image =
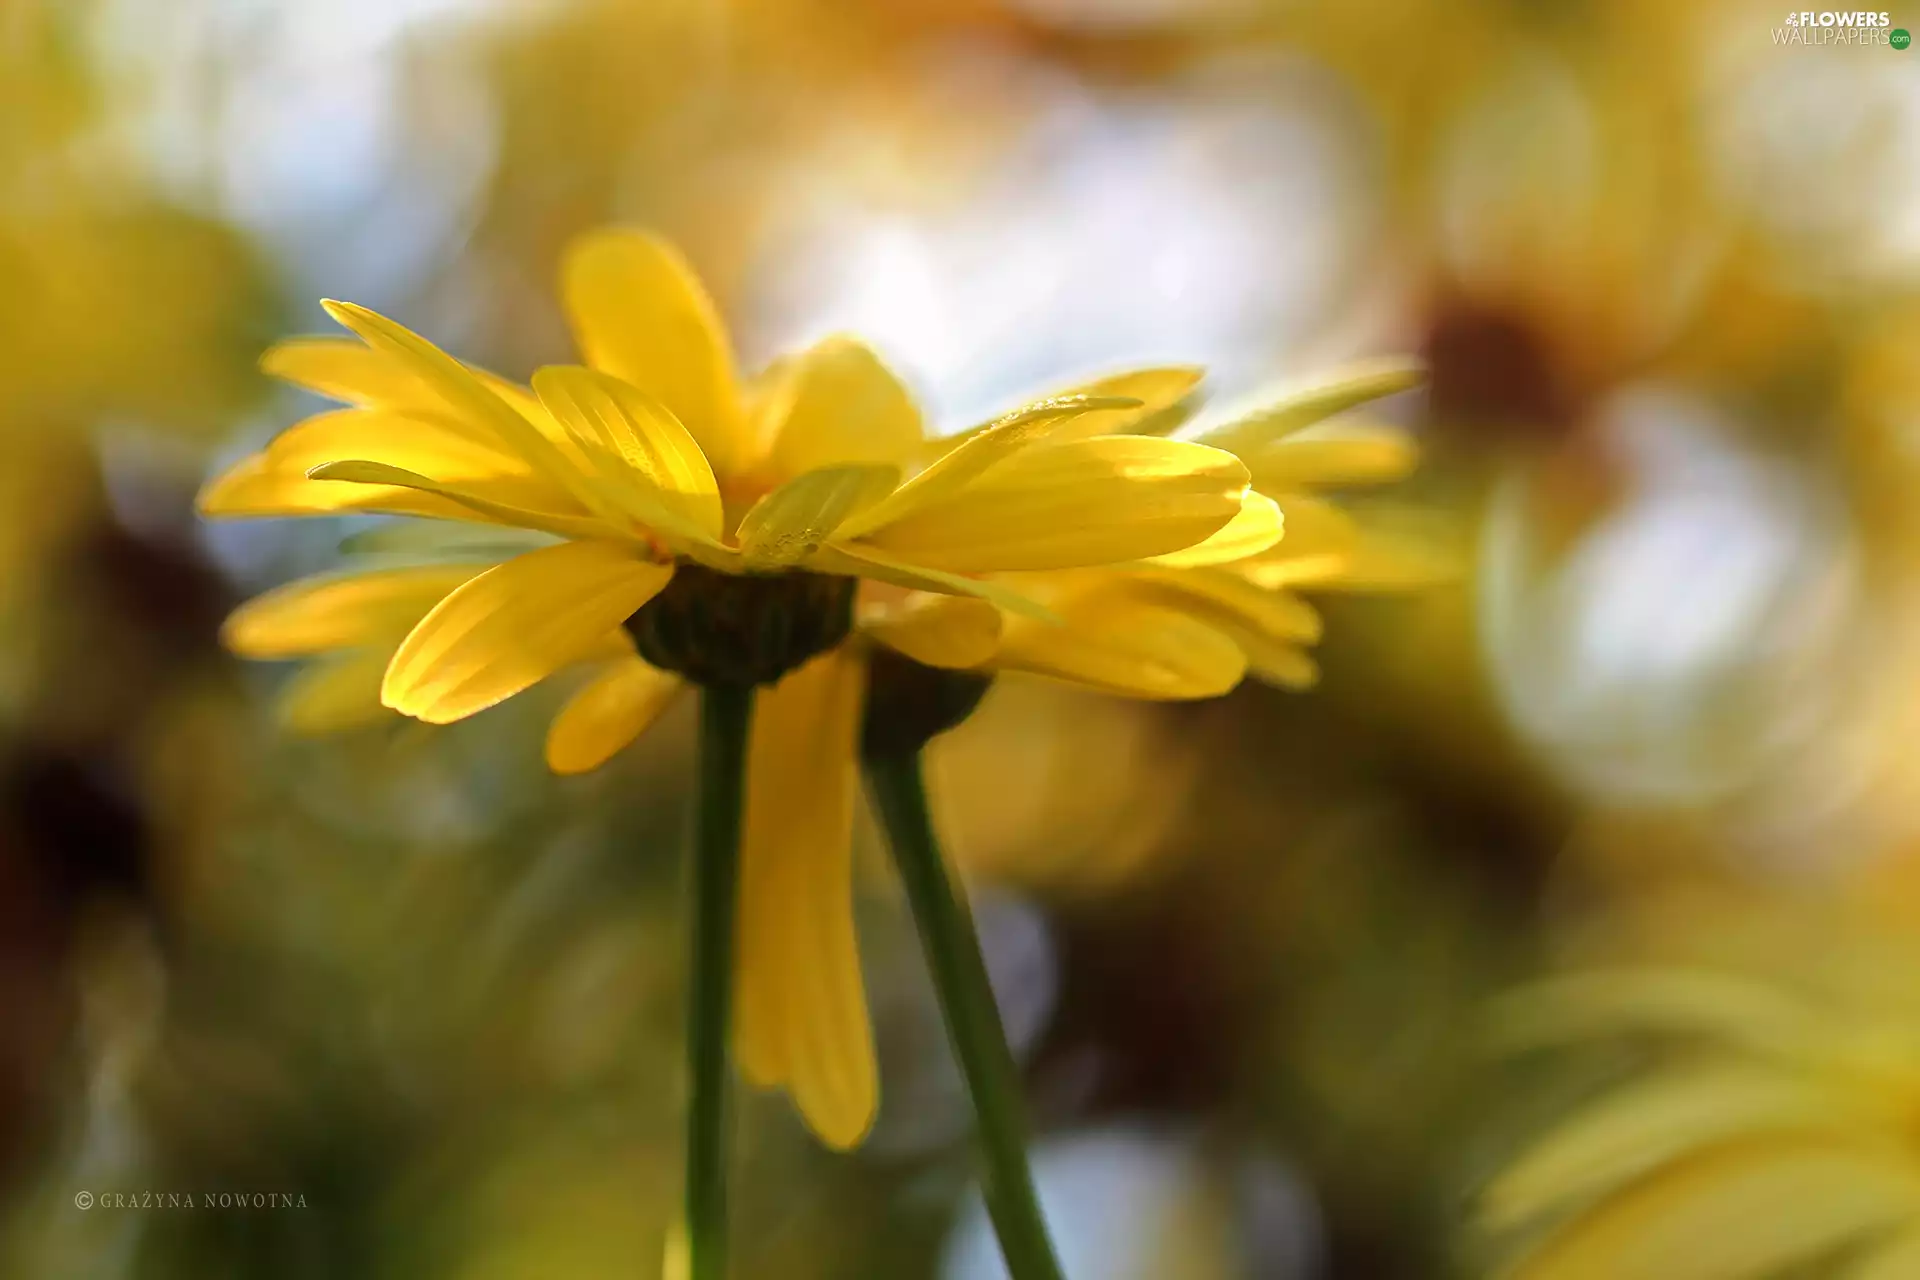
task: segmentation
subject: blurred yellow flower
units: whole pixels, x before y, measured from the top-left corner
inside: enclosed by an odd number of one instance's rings
[[[1737,940],[1767,957],[1758,963],[1616,968],[1552,980],[1512,997],[1499,1018],[1505,1037],[1522,1046],[1632,1042],[1656,1050],[1650,1066],[1559,1122],[1489,1184],[1481,1206],[1482,1226],[1519,1243],[1512,1275],[1532,1280],[1658,1276],[1675,1280],[1737,1280],[1791,1274],[1842,1275],[1854,1280],[1888,1280],[1920,1274],[1920,1148],[1913,1140],[1913,1119],[1920,1111],[1920,998],[1911,939],[1850,929],[1817,941],[1763,920]]]

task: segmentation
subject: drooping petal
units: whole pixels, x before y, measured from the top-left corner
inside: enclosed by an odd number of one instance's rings
[[[965,436],[886,499],[847,523],[841,531],[843,539],[859,538],[929,508],[939,507],[961,493],[987,473],[1080,416],[1104,410],[1136,408],[1139,402],[1125,397],[1068,397],[1037,402],[1010,413]]]
[[[1060,605],[1064,625],[1050,626],[1021,619],[1008,621],[995,661],[997,668],[1043,675],[1122,696],[1158,699],[1191,699],[1217,696],[1231,690],[1245,674],[1246,662],[1242,650],[1225,633],[1177,609],[1133,598],[1122,592],[1096,591]]]
[[[869,536],[870,545],[913,564],[963,573],[1059,569],[1124,562],[1168,553],[1199,543],[1227,524],[1242,509],[1247,473],[1237,457],[1205,446],[1153,437],[1117,436],[1029,449],[1004,462],[948,500],[887,524]]]
[[[785,1085],[813,1132],[836,1150],[855,1147],[870,1128],[878,1107],[878,1075],[853,920],[852,839],[857,783],[856,747],[864,693],[864,665],[844,648],[815,659],[760,696],[755,711],[748,765],[748,799],[742,850],[737,1041],[743,1070],[758,1083]]]
[[[767,425],[772,435],[767,469],[774,475],[793,476],[829,466],[856,464],[903,465],[923,444],[924,430],[920,412],[910,392],[870,348],[848,337],[831,337],[786,362],[781,372],[780,398]]]
[[[1081,439],[1107,434],[1165,434],[1183,420],[1196,390],[1204,375],[1204,370],[1193,365],[1141,368],[1099,378],[1058,393],[1054,396],[1123,397],[1139,401],[1134,408],[1098,411],[1076,417],[1052,438],[1056,440]]]
[[[1050,608],[1015,588],[989,579],[973,578],[909,564],[866,547],[825,544],[809,560],[810,570],[868,579],[911,590],[977,598],[990,602],[1012,614],[1046,622],[1059,621]]]
[[[1759,1280],[1829,1255],[1846,1246],[1912,1220],[1920,1208],[1920,1180],[1905,1153],[1892,1144],[1780,1138],[1730,1144],[1679,1163],[1635,1185],[1558,1232],[1514,1272],[1516,1280],[1619,1280],[1623,1277],[1685,1276],[1685,1280]]]
[[[596,769],[638,738],[684,687],[678,678],[630,655],[610,663],[568,700],[551,724],[545,746],[546,762],[555,773],[565,774],[584,773]]]
[[[1740,1138],[1799,1132],[1844,1122],[1852,1112],[1867,1120],[1869,1091],[1849,1096],[1790,1073],[1731,1064],[1717,1064],[1657,1075],[1609,1093],[1554,1129],[1490,1184],[1482,1199],[1482,1220],[1491,1230],[1519,1227],[1531,1218],[1618,1189],[1664,1165],[1713,1145]]]
[[[204,484],[196,498],[196,511],[210,517],[270,517],[372,511],[440,519],[469,521],[480,518],[473,509],[432,493],[386,485],[344,485],[313,481],[302,470],[292,470],[274,463],[263,453],[246,456]]]
[[[744,462],[741,413],[730,345],[716,307],[685,259],[663,240],[635,229],[599,231],[579,238],[568,249],[562,269],[562,292],[576,341],[590,365],[628,383],[661,402],[687,428],[717,472],[728,475]]]
[[[1203,541],[1186,548],[1150,558],[1150,563],[1168,566],[1204,566],[1242,560],[1265,551],[1282,541],[1284,534],[1284,516],[1278,504],[1264,494],[1249,489],[1243,498],[1241,509],[1229,522]]]
[[[861,633],[927,666],[966,670],[987,664],[997,651],[1002,631],[1002,613],[995,607],[982,599],[920,593],[876,616],[859,622]]]
[[[236,609],[223,624],[221,638],[226,647],[240,656],[258,659],[278,659],[382,643],[395,646],[441,599],[489,567],[483,563],[410,567],[349,574],[326,574],[298,580],[254,598]]]
[[[1324,488],[1380,484],[1404,479],[1416,469],[1420,451],[1410,434],[1393,428],[1376,427],[1298,436],[1246,458],[1256,488],[1272,492],[1315,487]]]
[[[514,505],[509,499],[526,495],[516,484],[484,480],[444,483],[414,472],[368,460],[347,460],[323,464],[308,471],[308,479],[333,485],[365,487],[370,490],[351,509],[409,514],[421,513],[413,494],[434,495],[453,505],[457,519],[478,520],[583,539],[616,539],[633,532],[617,523],[573,513],[538,510]],[[402,496],[395,502],[384,501],[382,495],[397,492]],[[337,509],[347,509],[344,501]]]
[[[1316,423],[1376,399],[1406,391],[1420,384],[1426,373],[1422,363],[1397,357],[1359,363],[1282,397],[1271,404],[1203,433],[1201,440],[1240,454],[1257,454],[1270,445]]]
[[[889,465],[827,467],[798,476],[761,498],[742,518],[736,537],[749,569],[773,569],[794,566],[811,557],[845,521],[891,493],[899,481],[899,468]]]
[[[591,652],[669,581],[673,567],[640,560],[631,546],[601,542],[569,542],[525,554],[485,572],[450,594],[410,633],[395,654],[381,692],[388,706],[431,723],[449,723],[494,705]]]
[[[580,443],[619,466],[607,478],[641,500],[641,515],[666,530],[711,543],[722,536],[722,503],[713,470],[694,438],[665,405],[616,377],[579,367],[548,367],[537,372],[532,383],[546,408]],[[655,507],[664,506],[669,514],[663,521]]]
[[[287,680],[275,702],[276,717],[284,730],[299,736],[322,736],[352,730],[385,721],[401,723],[379,698],[382,678],[391,654],[390,648],[352,650],[311,661]]]

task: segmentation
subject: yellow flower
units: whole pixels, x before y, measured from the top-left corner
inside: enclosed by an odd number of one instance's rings
[[[1190,442],[1108,433],[1103,416],[1143,406],[1110,392],[1043,400],[985,426],[906,475],[931,449],[912,398],[866,347],[833,338],[741,385],[712,303],[674,251],[638,232],[588,236],[567,255],[562,288],[588,368],[543,368],[529,391],[462,365],[407,329],[362,308],[329,302],[328,311],[365,341],[300,340],[269,353],[269,370],[357,407],[310,417],[209,483],[200,502],[210,516],[377,512],[496,524],[548,535],[552,542],[486,569],[430,567],[295,584],[242,610],[227,628],[230,644],[254,657],[343,653],[303,676],[289,718],[314,726],[350,707],[376,667],[384,705],[435,724],[457,720],[501,701],[567,666],[614,657],[556,718],[547,752],[557,769],[591,768],[634,738],[680,683],[663,665],[734,661],[697,640],[712,621],[701,602],[756,609],[775,594],[769,632],[806,639],[740,682],[778,682],[758,701],[750,753],[741,910],[740,1060],[750,1078],[787,1087],[819,1136],[838,1147],[856,1143],[872,1122],[878,1091],[852,924],[850,843],[865,645],[843,645],[856,578],[868,582],[867,636],[925,664],[976,667],[998,646],[1001,614],[1047,617],[1045,609],[988,574],[1038,575],[1148,559],[1202,542],[1233,520],[1247,502],[1248,470],[1229,452]]]
[[[1482,1205],[1482,1226],[1517,1243],[1516,1279],[1545,1280],[1658,1276],[1665,1280],[1741,1280],[1789,1274],[1892,1280],[1920,1274],[1920,1153],[1913,1122],[1920,1113],[1920,996],[1911,941],[1854,927],[1812,938],[1765,921],[1740,941],[1763,946],[1758,962],[1614,969],[1552,980],[1517,996],[1504,1011],[1503,1031],[1522,1046],[1631,1040],[1654,1051],[1649,1066],[1549,1130],[1488,1186]]]

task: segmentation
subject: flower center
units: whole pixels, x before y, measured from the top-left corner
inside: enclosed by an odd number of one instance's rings
[[[683,560],[666,587],[624,623],[643,658],[654,666],[677,673],[702,686],[748,686],[769,684],[845,640],[851,629],[855,579],[797,571],[772,574],[729,574]]]

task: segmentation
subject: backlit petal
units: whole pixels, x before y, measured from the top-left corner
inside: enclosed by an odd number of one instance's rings
[[[524,459],[529,467],[588,506],[594,506],[597,498],[574,463],[568,459],[556,442],[494,388],[429,341],[384,316],[354,304],[328,300],[322,303],[330,315],[373,347],[398,361],[443,399],[460,421],[487,433],[504,448]]]
[[[635,229],[598,231],[578,238],[568,249],[562,269],[562,292],[576,341],[590,365],[627,382],[665,405],[692,435],[717,472],[728,475],[745,461],[735,371],[727,336],[716,307],[690,266],[676,250],[656,237]]]
[[[570,697],[552,723],[546,740],[545,753],[548,765],[555,773],[576,774],[596,769],[639,737],[684,687],[678,678],[629,655],[625,660],[612,662]]]
[[[527,553],[483,573],[449,595],[410,633],[395,655],[382,688],[382,701],[400,711],[435,724],[457,720],[500,702],[589,653],[668,582],[673,567],[642,561],[628,545],[598,542],[570,542]]]
[[[602,459],[603,477],[639,502],[636,510],[645,520],[668,531],[712,542],[722,535],[722,502],[712,469],[693,437],[665,406],[638,389],[610,375],[579,367],[549,367],[535,373],[534,386],[545,406],[590,456]]]
[[[1022,407],[965,436],[886,499],[847,524],[841,534],[847,539],[862,537],[923,510],[944,505],[990,471],[1084,415],[1104,410],[1136,408],[1138,402],[1126,397],[1083,397],[1067,396],[1038,402]]]
[[[871,545],[912,564],[959,572],[1027,571],[1117,563],[1168,553],[1199,543],[1227,524],[1243,508],[1247,471],[1236,457],[1205,446],[1150,437],[1116,436],[1030,449],[1008,460],[947,501],[918,510],[870,535]]]
[[[856,747],[864,694],[864,665],[841,649],[816,659],[761,695],[755,710],[748,768],[748,800],[742,851],[738,1043],[743,1070],[758,1083],[785,1085],[814,1133],[837,1150],[856,1146],[873,1123],[878,1104],[877,1068],[854,927],[852,891],[852,835],[857,786]]]

